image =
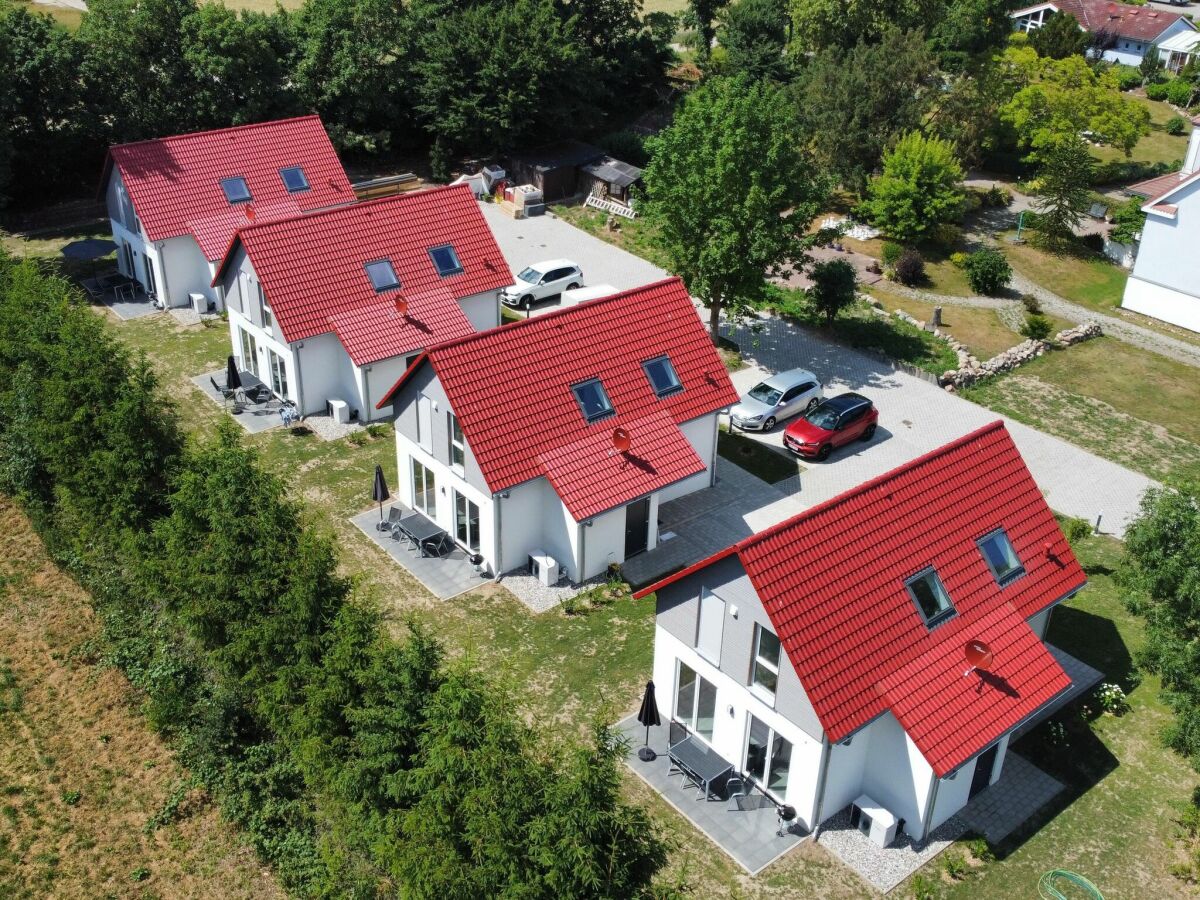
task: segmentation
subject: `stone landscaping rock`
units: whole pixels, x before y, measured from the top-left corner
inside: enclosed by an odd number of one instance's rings
[[[1010,371],[1054,349],[1063,349],[1077,343],[1102,335],[1101,327],[1093,321],[1059,332],[1052,341],[1028,339],[982,363],[950,342],[958,357],[958,368],[949,370],[940,376],[939,383],[948,391],[971,385],[985,378]]]

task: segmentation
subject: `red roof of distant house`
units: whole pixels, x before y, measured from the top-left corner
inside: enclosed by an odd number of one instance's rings
[[[735,403],[738,397],[681,280],[670,279],[431,347],[379,403],[382,408],[392,402],[392,396],[427,360],[438,378],[490,490],[497,492],[538,477],[547,476],[577,521],[636,499],[705,467],[677,426]],[[587,424],[571,386],[599,377],[616,413],[607,418]],[[668,356],[683,389],[660,399],[653,391],[641,363],[662,355]],[[611,438],[617,426],[629,431],[631,442],[628,453],[615,452]]]
[[[333,315],[329,320],[334,332],[347,350],[354,364],[360,366],[421,350],[432,340],[447,340],[473,333],[474,329],[451,292],[442,285],[432,289],[414,294],[396,294],[391,300],[382,300]],[[395,299],[402,296],[406,307],[403,313],[398,310]]]
[[[235,230],[251,221],[259,221],[355,201],[355,195],[319,117],[307,116],[112,146],[106,159],[102,183],[106,185],[111,168],[116,165],[149,240],[156,241],[184,235],[194,236],[208,260],[219,260]],[[230,204],[220,182],[231,177],[245,178],[252,200],[246,203]],[[310,190],[290,193],[282,181],[280,169],[301,166]]]
[[[907,719],[928,760],[942,774],[960,764],[1064,687],[1062,668],[1032,650],[1022,621],[1078,590],[1087,579],[1004,425],[998,421],[737,544],[635,594],[639,598],[728,556],[738,557],[765,608],[830,740],[840,741],[888,709]],[[928,630],[906,588],[904,581],[932,564],[957,610],[951,620]],[[1007,687],[985,684],[980,694],[962,689],[965,642],[973,637],[994,642],[996,672]],[[998,585],[975,542],[1002,526],[1026,572],[1003,588]]]
[[[1093,34],[1105,31],[1120,37],[1151,43],[1181,18],[1192,24],[1189,18],[1179,13],[1161,11],[1150,7],[1142,7],[1105,0],[1052,0],[1051,3],[1038,4],[1010,13],[1011,18],[1042,7],[1051,6],[1059,11],[1072,15],[1086,31]]]
[[[294,342],[330,331],[332,317],[378,303],[393,308],[395,292],[412,299],[429,292],[447,292],[457,299],[503,287],[511,283],[511,273],[468,186],[461,184],[388,197],[243,228],[235,235],[218,273],[220,278],[238,243],[244,247],[286,341]],[[436,315],[427,304],[429,335],[411,350],[461,335],[460,323],[444,309]],[[376,292],[366,272],[365,263],[389,259],[401,286],[397,291]],[[442,277],[438,272],[428,250],[447,245],[453,247],[463,271]]]

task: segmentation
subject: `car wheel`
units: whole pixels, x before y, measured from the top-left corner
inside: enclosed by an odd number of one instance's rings
[[[772,416],[766,419],[763,424],[763,430],[766,432],[773,430],[776,424],[776,418]]]
[[[520,303],[520,308],[527,311],[531,308],[533,301],[532,295],[526,295],[521,298]]]
[[[810,399],[810,400],[805,409],[806,412],[810,411],[818,405],[821,399],[814,397]]]
[[[832,451],[831,445],[825,444],[820,447],[815,458],[819,461],[824,461],[828,459]]]
[[[574,290],[579,288],[579,284],[572,282],[567,286],[566,290]]]
[[[873,437],[876,431],[876,423],[871,423],[866,428],[860,438],[863,441],[870,441]]]

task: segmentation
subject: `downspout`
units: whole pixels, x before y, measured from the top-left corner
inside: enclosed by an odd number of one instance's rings
[[[814,842],[818,837],[818,831],[820,826],[822,809],[824,801],[831,750],[831,746],[827,734],[822,735],[822,749],[820,765],[820,773],[812,820],[812,830]]]
[[[163,249],[165,242],[159,242],[155,245],[157,252],[156,257],[161,266],[162,286],[162,293],[163,309],[172,308],[173,305],[170,301],[171,291],[170,291]],[[153,262],[150,267],[153,269]]]
[[[501,539],[502,503],[502,495],[493,493],[494,524],[493,531],[494,555],[494,563],[493,582],[499,582],[500,574],[503,570],[501,557],[502,543]]]
[[[717,481],[716,468],[716,460],[718,455],[719,427],[719,413],[713,417],[713,439],[712,452],[709,465],[710,481],[709,487],[714,487]]]
[[[363,416],[362,420],[365,424],[370,421],[370,417],[374,408],[370,401],[369,376],[372,367],[368,365],[363,367],[363,385],[364,389],[363,408]]]
[[[302,371],[302,367],[300,363],[300,351],[303,346],[303,341],[293,344],[293,358],[296,376],[297,410],[302,417],[305,415],[305,406],[303,396]]]
[[[578,571],[579,581],[581,584],[585,579],[585,574],[586,570],[585,565],[586,558],[585,543],[586,526],[582,523],[577,523],[577,529],[579,549],[579,567]]]
[[[920,843],[923,844],[927,840],[930,829],[930,825],[935,808],[937,795],[941,780],[931,768],[931,774],[934,780],[933,785],[926,803],[922,832]]]

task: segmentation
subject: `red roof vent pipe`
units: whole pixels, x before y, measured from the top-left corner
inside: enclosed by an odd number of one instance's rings
[[[255,212],[254,208],[252,204],[247,204],[244,208],[244,213],[247,219],[254,222],[255,216]]]

